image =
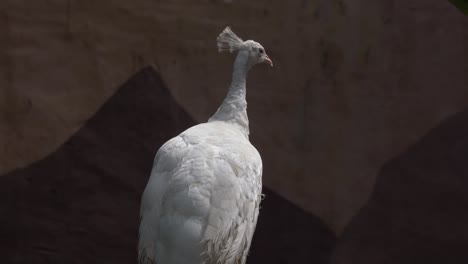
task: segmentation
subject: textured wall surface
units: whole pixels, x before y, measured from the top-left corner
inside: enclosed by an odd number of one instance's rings
[[[137,70],[148,64],[156,68],[179,103],[198,121],[205,121],[219,105],[228,85],[233,57],[216,51],[214,38],[228,23],[244,39],[252,38],[263,44],[276,65],[274,69],[258,66],[251,71],[248,83],[248,98],[252,140],[263,156],[265,168],[264,178],[267,185],[301,207],[321,217],[338,233],[369,197],[379,167],[447,116],[468,104],[468,20],[446,0],[391,0],[241,1],[200,1],[195,4],[189,0],[166,1],[137,0],[133,1],[85,1],[46,0],[40,1],[1,1],[0,7],[0,56],[0,172],[23,166],[52,152],[83,124],[114,91],[115,87]]]
[[[332,264],[359,264],[392,263],[406,264],[419,263],[468,263],[468,254],[466,250],[468,243],[468,212],[466,208],[468,204],[468,137],[468,109],[448,118],[400,155],[385,164],[377,177],[376,186],[368,203],[358,214],[346,228],[334,252]]]

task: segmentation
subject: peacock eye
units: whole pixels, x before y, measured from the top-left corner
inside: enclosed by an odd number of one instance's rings
[[[261,53],[265,52],[264,51],[264,50],[260,48],[259,51]]]

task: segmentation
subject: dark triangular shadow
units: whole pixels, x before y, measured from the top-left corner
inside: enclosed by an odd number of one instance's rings
[[[335,251],[332,263],[339,264],[358,263],[362,264],[387,263],[409,264],[416,263],[468,263],[468,185],[468,109],[447,119],[399,156],[384,165],[377,179],[375,189],[368,203],[352,221],[341,238]]]
[[[167,140],[196,123],[173,98],[156,72],[151,68],[145,68],[120,87],[117,91],[86,124],[55,152],[44,159],[0,177],[0,263],[100,263],[135,263],[139,216],[140,197],[149,176],[155,151]],[[264,201],[250,263],[326,263],[312,261],[326,259],[334,236],[317,218],[304,212],[277,195],[267,192],[267,197]]]
[[[158,147],[171,137],[194,124],[193,120],[177,103],[166,88],[159,75],[150,68],[145,68],[136,74],[119,89],[83,127],[55,152],[46,158],[27,167],[0,177],[0,227],[5,230],[0,237],[0,254],[2,263],[134,263],[136,259],[136,243],[139,218],[139,202],[141,193],[146,183],[152,164],[152,160]]]

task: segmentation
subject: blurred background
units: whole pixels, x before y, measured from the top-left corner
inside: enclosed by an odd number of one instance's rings
[[[227,92],[234,56],[217,52],[215,38],[228,24],[243,40],[252,39],[262,44],[275,64],[274,68],[256,66],[249,73],[247,98],[252,142],[263,156],[265,197],[249,263],[468,263],[468,193],[468,114],[464,109],[468,104],[468,18],[448,0],[389,0],[195,1],[116,0],[111,1],[39,0],[37,1],[0,1],[0,163],[0,234],[0,263],[135,263],[139,199],[148,178],[154,154],[162,143],[194,124],[206,121],[215,111]]]

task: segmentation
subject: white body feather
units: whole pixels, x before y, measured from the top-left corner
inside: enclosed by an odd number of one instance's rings
[[[142,198],[139,248],[146,259],[156,261],[140,263],[174,264],[230,263],[235,264],[244,263],[255,227],[260,203],[262,163],[258,152],[235,126],[218,121],[198,125],[187,130],[163,145],[157,153],[150,179]]]
[[[139,234],[139,264],[245,264],[258,216],[262,185],[262,162],[259,153],[250,143],[248,137],[249,131],[245,97],[246,93],[246,76],[249,69],[254,64],[248,51],[239,50],[234,66],[233,77],[228,94],[216,113],[208,122],[192,127],[165,143],[157,152],[149,181],[142,196],[141,211],[141,220]],[[238,45],[238,38],[228,27],[218,38],[218,47],[222,41],[233,47]]]

